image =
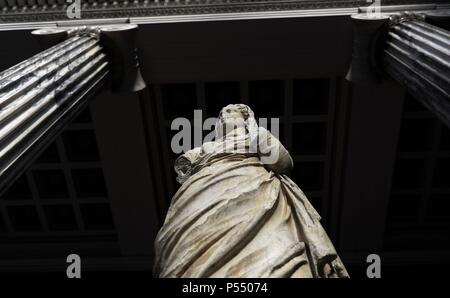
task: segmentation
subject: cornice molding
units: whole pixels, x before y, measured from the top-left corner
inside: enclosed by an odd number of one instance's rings
[[[180,0],[176,1],[156,0],[112,1],[108,0],[86,0],[82,3],[81,12],[82,20],[87,19],[153,17],[196,15],[225,14],[256,12],[273,12],[307,10],[330,10],[355,8],[370,5],[364,0],[270,0],[266,1],[238,0]],[[0,0],[0,23],[44,22],[69,20],[66,14],[67,4],[64,0]],[[419,3],[424,3],[424,1],[404,0],[384,0],[382,5],[401,5]]]

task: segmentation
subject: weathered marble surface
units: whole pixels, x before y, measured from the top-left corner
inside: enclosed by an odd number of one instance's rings
[[[346,270],[327,235],[320,223],[320,217],[297,185],[285,175],[293,168],[292,158],[279,141],[263,128],[257,126],[251,109],[244,105],[229,105],[223,109],[219,116],[220,120],[216,126],[216,140],[189,151],[177,159],[175,166],[181,186],[173,198],[163,226],[159,232],[155,242],[156,258],[154,273],[160,277],[348,277]],[[263,163],[265,157],[259,153],[261,149],[279,150],[279,157],[276,162],[271,164]],[[250,152],[249,147],[250,139],[255,136],[259,137],[257,152]]]

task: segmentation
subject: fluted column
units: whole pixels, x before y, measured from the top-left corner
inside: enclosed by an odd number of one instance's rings
[[[391,77],[404,86],[442,121],[450,128],[450,32],[424,22],[420,16],[408,15],[404,16],[400,15],[391,17],[391,25],[386,38],[382,64],[385,72]]]
[[[352,16],[355,34],[354,39],[353,57],[347,78],[351,82],[359,84],[376,84],[385,79],[390,78],[402,85],[450,128],[450,32],[442,28],[426,23],[427,14],[398,13],[390,16],[382,16],[372,17],[364,15],[358,15]]]
[[[41,44],[58,44],[0,73],[0,193],[31,164],[34,159],[76,116],[105,84],[110,77],[115,88],[120,90],[124,80],[125,91],[137,91],[145,87],[138,68],[136,52],[132,41],[136,26],[128,25],[116,27],[100,28],[42,29],[32,32],[40,38]],[[129,67],[133,64],[135,69],[130,71]],[[128,53],[122,49],[129,49]],[[124,42],[129,44],[119,45]],[[121,74],[126,74],[125,79]]]

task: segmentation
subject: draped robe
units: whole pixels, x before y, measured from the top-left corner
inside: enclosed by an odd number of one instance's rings
[[[262,162],[259,155],[248,151],[249,135],[230,135],[216,141],[205,143],[200,147],[188,151],[176,160],[175,167],[182,185],[172,199],[164,224],[158,234],[155,242],[156,258],[154,273],[160,277],[348,277],[347,273],[330,240],[320,223],[320,217],[299,187],[280,170],[287,166],[282,162],[269,167]],[[287,150],[271,135],[274,144],[279,146],[281,155],[288,155]]]

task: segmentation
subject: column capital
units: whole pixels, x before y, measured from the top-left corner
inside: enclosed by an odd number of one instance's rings
[[[32,33],[37,39],[39,44],[45,48],[55,45],[68,38],[79,36],[94,38],[99,40],[101,45],[104,49],[111,63],[111,82],[110,87],[113,92],[135,92],[144,89],[146,86],[141,74],[138,56],[138,51],[136,47],[136,36],[138,28],[136,24],[110,24],[106,25],[75,26],[65,27],[53,27],[34,30]]]

